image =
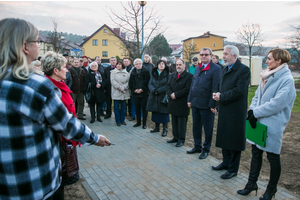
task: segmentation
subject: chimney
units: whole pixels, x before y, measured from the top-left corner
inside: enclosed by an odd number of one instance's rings
[[[113,30],[115,34],[118,34],[116,35],[120,36],[120,28],[114,28]]]
[[[210,33],[210,31],[207,31],[208,36]]]

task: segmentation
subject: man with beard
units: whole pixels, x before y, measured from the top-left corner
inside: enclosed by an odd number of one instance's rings
[[[152,68],[153,70],[154,66],[151,61],[151,56],[150,58],[149,54],[145,54],[144,57],[143,67],[144,65],[145,67],[149,72],[151,75],[152,72]]]
[[[104,70],[105,81],[106,80],[107,80],[106,93],[106,101],[107,105],[106,116],[105,115],[104,119],[107,119],[111,117],[112,111],[112,106],[111,89],[111,82],[110,75],[111,75],[110,71],[115,69],[117,61],[118,60],[114,57],[111,57],[109,60],[109,61],[111,65],[110,67],[106,67]]]
[[[170,143],[178,143],[174,146],[180,147],[184,144],[185,140],[187,122],[190,109],[187,105],[187,100],[192,80],[193,75],[185,70],[185,62],[181,59],[176,60],[176,68],[177,72],[172,73],[169,81],[166,86],[166,89],[169,101],[168,106],[168,111],[172,116],[172,127],[173,139],[166,142]]]
[[[217,131],[216,146],[222,148],[223,162],[217,166],[212,167],[213,170],[221,170],[226,169],[227,171],[220,177],[223,179],[229,179],[237,175],[240,161],[241,153],[245,148],[245,131],[247,111],[247,106],[248,88],[250,81],[250,69],[238,60],[239,55],[239,51],[237,47],[230,45],[224,47],[223,55],[224,67],[217,91],[216,93],[213,93],[213,99],[219,102],[219,111]]]

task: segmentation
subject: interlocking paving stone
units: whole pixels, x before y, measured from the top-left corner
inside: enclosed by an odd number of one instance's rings
[[[267,181],[258,181],[259,190],[256,196],[254,191],[247,196],[239,196],[236,191],[244,187],[248,178],[248,173],[239,172],[237,177],[228,180],[224,180],[219,177],[226,171],[213,171],[210,166],[218,165],[221,161],[209,156],[204,160],[199,160],[196,154],[189,155],[185,153],[192,148],[184,146],[177,149],[174,145],[165,142],[170,139],[172,133],[168,132],[168,137],[161,137],[161,133],[150,133],[150,129],[134,128],[132,124],[136,123],[126,120],[127,125],[118,127],[115,122],[114,117],[107,119],[103,119],[103,123],[97,122],[90,124],[89,110],[86,105],[85,112],[87,115],[87,120],[82,122],[87,124],[95,133],[103,134],[112,142],[116,144],[115,146],[104,147],[90,146],[81,146],[78,150],[78,155],[81,175],[86,180],[85,184],[91,186],[87,190],[94,199],[98,198],[102,200],[111,199],[129,200],[155,199],[172,199],[186,199],[190,200],[197,199],[219,199],[223,200],[228,199],[258,199],[264,192],[267,185]],[[276,199],[289,200],[300,199],[300,197],[279,186],[276,195]]]

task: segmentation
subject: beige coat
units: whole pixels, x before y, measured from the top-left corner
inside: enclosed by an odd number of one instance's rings
[[[111,77],[110,75],[111,81],[111,96],[113,100],[123,100],[130,99],[130,95],[129,84],[130,73],[127,72],[126,69],[120,71],[117,69],[115,69],[111,71]],[[121,90],[123,89],[124,91]]]

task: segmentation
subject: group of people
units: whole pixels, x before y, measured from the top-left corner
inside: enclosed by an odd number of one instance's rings
[[[224,65],[220,64],[210,48],[201,48],[200,53],[201,63],[197,58],[193,58],[193,65],[187,70],[184,59],[176,59],[175,70],[170,68],[164,59],[159,60],[155,66],[151,62],[151,58],[147,53],[144,57],[144,62],[138,58],[133,61],[127,57],[122,60],[110,57],[111,66],[104,68],[101,64],[101,59],[98,55],[92,62],[87,57],[67,59],[62,55],[54,52],[47,52],[40,60],[36,61],[39,51],[38,29],[29,22],[19,19],[8,18],[0,21],[0,101],[2,105],[0,111],[0,186],[0,199],[63,199],[64,186],[77,181],[79,177],[77,172],[71,177],[61,177],[60,145],[61,141],[69,141],[73,147],[84,145],[111,146],[110,141],[104,136],[95,133],[77,119],[85,120],[83,110],[85,93],[90,93],[89,104],[91,116],[90,123],[97,121],[102,122],[103,102],[107,104],[105,119],[110,118],[112,113],[112,99],[114,104],[115,119],[117,126],[126,125],[125,118],[127,110],[131,116],[131,121],[136,120],[134,127],[146,128],[148,111],[152,112],[151,120],[155,123],[155,128],[149,132],[159,132],[161,123],[163,127],[162,136],[167,136],[167,125],[170,121],[169,114],[171,114],[173,138],[167,143],[176,143],[175,147],[181,147],[185,141],[188,116],[192,109],[194,148],[186,152],[189,154],[200,153],[199,159],[205,159],[210,152],[215,114],[218,113],[218,120],[216,146],[222,148],[223,162],[217,166],[212,166],[212,170],[226,170],[221,179],[229,179],[237,175],[241,154],[246,145],[245,134],[246,118],[250,123],[252,128],[256,129],[256,121],[268,126],[266,146],[262,147],[252,142],[252,157],[249,178],[245,188],[236,192],[242,195],[247,195],[252,191],[258,189],[257,182],[262,163],[262,155],[265,150],[271,167],[269,184],[261,200],[271,199],[276,193],[281,170],[280,157],[283,132],[290,118],[292,108],[296,96],[294,82],[287,64],[292,58],[287,51],[279,48],[269,51],[267,61],[268,69],[261,73],[261,81],[247,113],[248,104],[247,100],[250,81],[250,69],[240,61],[237,47],[230,45],[224,47],[223,57]],[[202,125],[205,133],[205,142],[202,141]]]

